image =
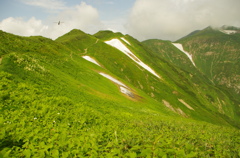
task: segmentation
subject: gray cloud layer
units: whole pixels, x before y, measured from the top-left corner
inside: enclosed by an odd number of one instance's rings
[[[240,5],[240,0],[137,0],[132,10],[126,26],[127,31],[133,36],[141,40],[153,38],[165,39],[170,40],[175,40],[197,29],[202,29],[210,25],[212,26],[219,27],[223,25],[229,25],[240,26],[240,17],[239,19],[240,11],[239,7]]]

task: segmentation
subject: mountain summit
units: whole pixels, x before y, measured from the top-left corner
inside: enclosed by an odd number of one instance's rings
[[[75,29],[53,41],[43,37],[22,37],[0,31],[0,88],[1,110],[0,123],[2,131],[1,137],[0,156],[5,157],[33,157],[151,157],[166,157],[170,156],[181,157],[239,157],[239,152],[240,104],[239,95],[240,91],[239,52],[240,37],[238,32],[229,34],[209,27],[192,33],[175,42],[153,39],[141,42],[130,36],[108,31],[100,31],[93,35],[87,34],[79,30]]]

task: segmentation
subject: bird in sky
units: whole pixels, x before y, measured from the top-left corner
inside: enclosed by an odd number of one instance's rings
[[[59,26],[62,22],[63,23],[65,22],[57,21],[59,22],[54,22],[57,23]]]

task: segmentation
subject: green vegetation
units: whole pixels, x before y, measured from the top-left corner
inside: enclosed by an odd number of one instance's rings
[[[215,89],[219,94],[214,97],[213,96],[213,90],[209,90],[210,93],[204,94],[207,98],[209,94],[213,97],[209,98],[215,98],[215,102],[216,101],[221,98],[222,94],[221,93],[227,94],[231,101],[233,111],[232,116],[235,120],[239,120],[239,107],[240,103],[239,96],[239,76],[240,72],[239,63],[239,49],[240,49],[239,45],[240,37],[238,33],[228,35],[218,30],[208,27],[203,30],[199,31],[195,31],[189,35],[175,42],[178,43],[182,43],[184,48],[188,52],[193,55],[193,59],[196,64],[196,68],[192,65],[189,59],[181,52],[172,46],[171,42],[167,41],[155,40],[148,40],[143,42],[144,46],[161,58],[169,62],[194,76],[198,76],[193,78],[190,83],[194,82],[200,86],[207,85]],[[204,86],[203,89],[209,89]],[[193,85],[190,87],[194,87]]]
[[[191,36],[188,36],[177,41],[178,42],[182,43],[185,49],[193,54],[194,60],[199,70],[207,76],[211,81],[217,85],[222,87],[231,93],[235,97],[239,100],[239,94],[240,92],[239,87],[240,77],[239,79],[240,69],[240,58],[239,54],[240,44],[239,46],[240,38],[240,33],[232,34],[226,34],[218,30],[209,27]],[[238,28],[225,26],[221,27],[226,30],[233,29],[231,30],[235,30]]]
[[[62,96],[57,97],[45,94],[46,89],[42,90],[34,85],[29,85],[21,83],[14,83],[14,78],[10,75],[6,73],[1,73],[1,97],[4,104],[1,104],[2,115],[1,118],[1,156],[6,157],[92,157],[189,157],[238,157],[240,144],[239,142],[240,134],[239,130],[225,127],[217,126],[201,122],[196,122],[185,119],[181,119],[177,120],[170,117],[165,117],[156,113],[131,111],[131,112],[122,110],[119,112],[117,108],[113,109],[102,109],[103,111],[96,110],[97,106],[93,108],[86,106],[86,103],[81,103],[75,104],[67,98]]]
[[[145,45],[130,36],[106,31],[101,31],[93,36],[78,30],[73,30],[54,41],[43,37],[20,37],[0,31],[0,136],[0,157],[128,157],[132,158],[137,157],[240,157],[240,146],[239,115],[236,101],[226,92],[213,85],[202,75],[193,68],[188,71],[187,67],[178,67]],[[137,57],[156,71],[162,77],[159,79],[146,70],[140,67],[120,51],[108,45],[103,41],[115,38],[121,40],[122,36],[132,44],[127,46]],[[120,92],[120,87],[102,76],[98,72],[107,73],[125,84],[134,93],[134,97],[130,97]],[[82,54],[90,56],[99,62],[102,68],[82,58]],[[171,48],[170,42],[164,42],[165,48],[180,54],[178,50]]]

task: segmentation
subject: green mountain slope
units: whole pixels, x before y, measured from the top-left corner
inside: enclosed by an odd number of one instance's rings
[[[239,110],[239,82],[240,84],[239,77],[239,45],[239,37],[238,30],[233,34],[222,33],[226,30],[230,29],[230,31],[235,30],[231,27],[222,27],[221,31],[209,27],[205,29],[200,31],[196,31],[181,39],[173,43],[169,41],[155,40],[149,40],[142,42],[148,49],[167,61],[184,70],[201,78],[201,80],[214,87],[228,95],[234,103],[233,104],[232,108],[236,115],[238,120]],[[179,43],[183,44],[183,48],[192,55],[193,61],[195,62],[196,66],[193,65],[187,55],[172,45],[175,43]]]
[[[73,30],[54,41],[43,37],[21,37],[0,31],[0,100],[1,113],[0,118],[1,133],[0,138],[0,157],[148,157],[167,157],[171,156],[180,157],[216,157],[220,156],[233,157],[240,156],[238,150],[240,133],[238,129],[239,117],[234,108],[236,105],[226,93],[213,86],[200,72],[194,73],[194,66],[190,72],[183,67],[178,67],[130,36],[108,31],[101,31],[92,36],[79,30]],[[172,50],[180,53],[174,46]]]
[[[229,90],[239,96],[240,91],[239,87],[240,79],[240,56],[239,51],[240,47],[239,42],[240,44],[240,35],[237,31],[235,27],[228,27],[224,26],[226,27],[222,27],[222,30],[216,30],[210,27],[203,30],[192,36],[180,39],[178,42],[182,43],[185,49],[193,54],[193,57],[199,70],[202,72],[215,84]],[[236,30],[236,33],[232,33],[228,34],[226,31],[232,31]]]
[[[116,73],[116,69],[113,70],[115,74],[119,73],[119,77],[127,79],[136,87],[140,88],[146,93],[153,98],[161,102],[165,101],[169,102],[174,106],[179,108],[185,113],[197,119],[208,121],[212,120],[217,117],[212,115],[212,111],[218,112],[232,118],[237,121],[239,117],[235,110],[235,106],[233,102],[222,92],[207,83],[209,82],[206,78],[202,77],[195,73],[195,75],[176,68],[170,65],[163,60],[156,54],[146,50],[146,48],[142,46],[142,44],[129,36],[125,36],[119,37],[119,33],[116,35],[112,33],[112,37],[108,38],[109,39],[117,38],[121,41],[121,37],[130,42],[130,45],[126,43],[126,46],[141,60],[152,68],[161,76],[161,80],[151,79],[152,75],[147,78],[143,76],[137,76],[137,78],[133,78],[135,74],[139,75],[141,72],[137,72],[137,68],[134,68],[128,76],[122,76],[127,74],[120,71],[124,70],[119,67]],[[185,102],[191,106],[189,107],[197,108],[200,112],[195,112],[182,103]],[[117,61],[119,57],[113,58],[108,61],[106,66],[112,64],[111,61]],[[99,61],[107,60],[107,58],[111,56],[107,55],[103,59],[99,59]],[[126,66],[129,71],[132,66]],[[206,87],[209,87],[209,92],[206,92]],[[108,69],[109,70],[115,66],[111,65]],[[225,105],[220,102],[228,101]],[[101,51],[95,54],[102,54]],[[122,64],[116,63],[120,66]],[[145,86],[144,83],[148,83]],[[197,88],[198,92],[195,92]],[[210,98],[216,98],[212,100]],[[199,116],[200,113],[203,116]],[[209,111],[211,113],[209,116]],[[227,106],[228,103],[230,106]],[[98,36],[98,34],[94,36]],[[218,99],[220,98],[224,100]]]

